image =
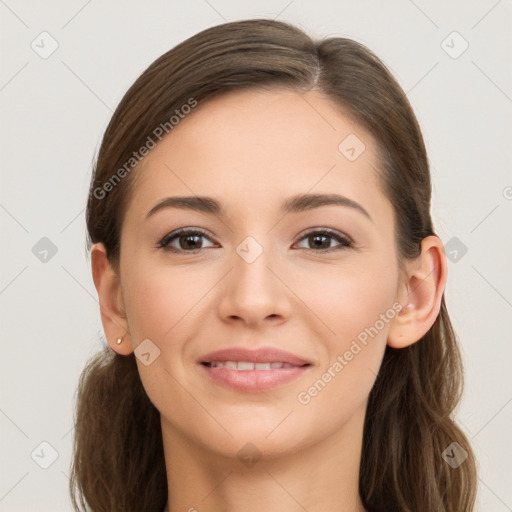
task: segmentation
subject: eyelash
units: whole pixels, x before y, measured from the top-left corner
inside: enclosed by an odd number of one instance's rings
[[[353,242],[350,238],[341,235],[337,232],[329,229],[325,229],[313,230],[306,233],[298,240],[300,241],[312,235],[319,235],[331,238],[340,243],[340,245],[326,249],[305,248],[306,251],[311,251],[315,253],[328,253],[348,249],[354,246]],[[192,236],[197,235],[209,238],[207,233],[198,229],[194,229],[182,228],[165,236],[158,244],[158,248],[160,248],[173,253],[184,253],[195,254],[207,248],[201,248],[193,250],[178,249],[169,247],[169,243],[184,235]]]

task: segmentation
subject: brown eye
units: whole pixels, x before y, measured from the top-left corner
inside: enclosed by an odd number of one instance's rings
[[[352,247],[352,242],[347,238],[336,232],[328,230],[321,230],[319,231],[312,231],[306,234],[301,240],[306,240],[310,247],[305,247],[306,249],[321,253],[341,250]],[[331,246],[332,240],[339,243],[337,246]]]
[[[197,230],[182,229],[172,233],[163,238],[159,243],[159,247],[172,252],[187,252],[194,253],[200,251],[201,249],[208,248],[203,246],[202,239],[208,238],[204,232]]]

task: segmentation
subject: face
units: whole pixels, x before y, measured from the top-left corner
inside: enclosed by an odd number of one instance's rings
[[[136,170],[136,185],[124,219],[121,237],[120,282],[131,341],[135,349],[144,341],[146,364],[137,358],[141,379],[148,396],[161,413],[162,427],[201,446],[233,457],[248,441],[269,457],[297,450],[318,442],[364,419],[365,406],[383,357],[389,327],[397,311],[399,276],[392,205],[381,190],[376,171],[379,166],[372,136],[340,112],[331,101],[313,89],[302,96],[289,90],[231,92],[201,104],[155,147]],[[171,204],[167,199],[188,196],[213,198],[219,205],[204,200],[202,209],[189,208],[194,203]],[[289,201],[294,196],[327,194],[343,196],[340,202]]]

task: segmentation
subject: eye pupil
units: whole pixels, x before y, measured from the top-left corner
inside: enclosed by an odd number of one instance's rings
[[[169,235],[159,242],[159,247],[163,248],[171,252],[195,254],[204,250],[202,239],[205,238],[209,239],[209,236],[199,231],[182,230]],[[306,240],[309,247],[302,248],[319,253],[324,253],[341,250],[352,247],[351,242],[343,236],[323,230],[321,231],[315,231],[304,235],[301,239],[302,241]],[[338,244],[335,248],[331,247],[332,239]],[[179,247],[174,247],[175,243]]]
[[[315,234],[310,236],[310,241],[313,240],[315,240],[319,238],[323,238],[325,240],[324,241],[329,239],[329,237],[324,235]],[[322,245],[322,243],[318,244],[317,245],[314,241],[312,245],[318,248],[328,248],[330,247],[330,243],[328,241],[327,245]]]
[[[182,246],[186,248],[190,248],[190,245],[189,247],[188,242],[192,239],[196,239],[196,244],[198,238],[201,238],[201,235],[193,234],[187,234],[189,235],[184,235],[180,237],[180,246],[181,244],[181,240],[185,239],[186,241],[187,242],[183,245]],[[195,242],[192,242],[192,246],[194,243]],[[193,249],[197,247],[192,247]]]

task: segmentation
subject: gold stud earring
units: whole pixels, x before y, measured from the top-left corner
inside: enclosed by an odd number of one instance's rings
[[[117,343],[118,345],[121,344],[122,340],[122,337],[117,339]]]

